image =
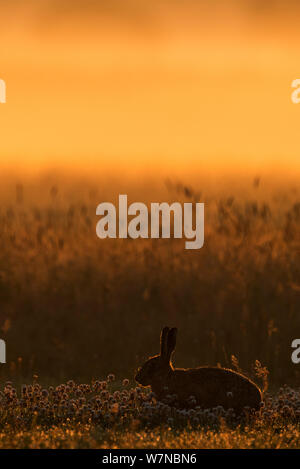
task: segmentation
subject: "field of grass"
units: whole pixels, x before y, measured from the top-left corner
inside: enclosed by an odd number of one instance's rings
[[[299,425],[287,425],[283,428],[274,430],[267,426],[259,429],[233,430],[223,429],[219,431],[186,429],[178,431],[166,427],[150,431],[141,431],[129,430],[123,431],[105,430],[93,425],[80,425],[64,424],[45,429],[39,426],[26,431],[18,431],[11,429],[0,434],[1,449],[111,449],[201,449],[300,449],[300,430]]]
[[[7,344],[7,364],[0,366],[0,447],[182,447],[299,447],[299,395],[300,369],[291,362],[291,343],[300,329],[300,213],[299,188],[287,184],[266,190],[263,180],[247,181],[240,189],[206,187],[204,183],[187,185],[168,181],[162,188],[151,192],[151,182],[121,192],[118,186],[104,180],[98,184],[93,181],[65,178],[42,177],[26,181],[7,179],[0,189],[0,336]],[[128,396],[101,395],[104,389],[94,389],[95,382],[113,371],[119,383],[125,377],[132,379],[135,370],[145,358],[158,352],[160,328],[165,325],[177,326],[179,330],[175,366],[217,365],[240,368],[262,386],[268,371],[269,401],[260,414],[245,421],[238,421],[216,409],[208,415],[199,410],[199,415],[172,415],[173,410],[153,408],[151,419],[136,394],[144,391],[133,391],[134,397],[128,402]],[[115,202],[118,193],[128,193],[130,201],[200,201],[205,203],[205,245],[197,252],[184,250],[184,240],[99,240],[96,236],[96,206],[103,201]],[[56,386],[69,380],[90,383],[77,396]],[[38,386],[21,397],[20,384],[31,382],[35,373],[45,388],[44,395]],[[100,391],[98,405],[93,401]],[[15,384],[4,386],[7,379]],[[114,392],[120,390],[120,385],[115,385]],[[263,373],[257,373],[257,363]],[[291,386],[279,391],[285,385]]]
[[[0,395],[0,448],[54,448],[58,449],[91,448],[199,448],[300,448],[300,388],[296,391],[286,386],[273,395],[266,393],[261,410],[253,413],[246,409],[244,416],[235,415],[233,409],[225,410],[220,406],[209,410],[198,407],[180,410],[173,407],[171,401],[158,402],[153,394],[148,390],[137,387],[131,387],[130,381],[126,379],[121,383],[115,383],[112,374],[106,380],[93,382],[89,384],[77,384],[73,381],[54,387],[44,388],[35,380],[32,385],[22,386],[18,392],[10,381],[6,383]]]

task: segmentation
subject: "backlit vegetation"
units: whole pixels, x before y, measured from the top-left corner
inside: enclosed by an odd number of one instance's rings
[[[127,378],[120,384],[115,384],[112,373],[107,380],[99,380],[86,384],[77,384],[73,381],[53,387],[44,388],[35,380],[31,385],[23,385],[18,393],[11,382],[7,382],[0,394],[0,447],[29,448],[112,448],[116,447],[163,448],[214,448],[299,447],[300,392],[285,386],[272,396],[266,393],[264,402],[260,410],[254,413],[246,408],[243,415],[237,416],[232,409],[224,410],[221,406],[211,409],[203,409],[191,406],[186,409],[177,409],[172,406],[173,396],[168,396],[164,402],[158,402],[154,394],[138,387],[133,387]]]
[[[168,181],[161,192],[152,193],[150,183],[142,189],[131,186],[127,193],[130,201],[200,201],[205,203],[205,245],[195,253],[184,249],[184,240],[99,240],[96,235],[96,206],[103,201],[115,201],[121,191],[118,185],[71,180],[66,185],[60,177],[18,182],[7,180],[1,188],[0,199],[0,336],[7,344],[7,364],[0,367],[0,438],[2,447],[292,447],[299,446],[299,377],[298,367],[291,362],[291,343],[300,330],[300,261],[299,254],[300,224],[299,189],[287,186],[265,191],[259,179],[248,181],[243,190],[226,189],[218,191],[200,184],[188,186]],[[127,376],[132,379],[135,370],[146,357],[160,351],[157,339],[161,327],[167,324],[181,329],[176,354],[176,366],[220,365],[243,370],[266,390],[265,406],[257,416],[245,416],[243,422],[221,409],[190,409],[179,411],[172,409],[171,402],[160,405],[148,391],[139,389],[132,383],[124,385],[98,380],[113,370],[120,379]],[[35,372],[46,387],[41,387],[36,380],[25,388],[22,383],[30,382]]]

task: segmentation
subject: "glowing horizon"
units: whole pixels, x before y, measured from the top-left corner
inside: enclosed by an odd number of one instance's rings
[[[283,28],[278,30],[276,21],[267,23],[262,30],[260,22],[247,24],[239,11],[227,10],[226,22],[208,15],[210,23],[206,25],[205,14],[201,21],[203,29],[185,19],[170,14],[160,28],[144,32],[104,21],[103,28],[98,28],[92,18],[81,24],[76,17],[68,22],[61,21],[57,30],[25,27],[18,17],[15,23],[22,25],[19,32],[3,30],[0,37],[2,45],[0,78],[5,80],[7,87],[7,103],[0,106],[1,152],[0,168],[37,169],[56,167],[118,169],[122,171],[190,171],[206,169],[228,172],[245,171],[300,172],[299,158],[298,125],[300,117],[300,105],[291,103],[292,81],[300,76],[297,57],[297,47],[280,35]],[[296,34],[291,24],[290,38],[294,40]]]

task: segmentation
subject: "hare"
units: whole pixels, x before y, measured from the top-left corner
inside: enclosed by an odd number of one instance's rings
[[[233,408],[236,413],[241,413],[245,407],[258,410],[262,400],[261,390],[251,380],[239,373],[229,369],[216,367],[209,367],[205,366],[193,369],[185,369],[173,368],[171,361],[171,356],[175,349],[176,343],[177,328],[173,328],[163,327],[161,334],[161,348],[160,355],[149,358],[136,374],[135,380],[143,386],[151,385],[152,390],[156,395],[159,400],[163,400],[168,395],[176,395],[177,405],[182,408],[190,407],[192,403],[206,409],[222,406],[225,409]]]

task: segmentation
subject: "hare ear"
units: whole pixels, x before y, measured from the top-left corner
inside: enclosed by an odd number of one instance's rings
[[[161,332],[160,341],[161,350],[160,353],[161,357],[166,358],[167,356],[167,339],[169,331],[169,329],[168,327],[164,327]]]
[[[171,357],[171,356],[174,351],[176,346],[177,328],[171,328],[168,333],[167,346],[167,355],[169,361]]]

